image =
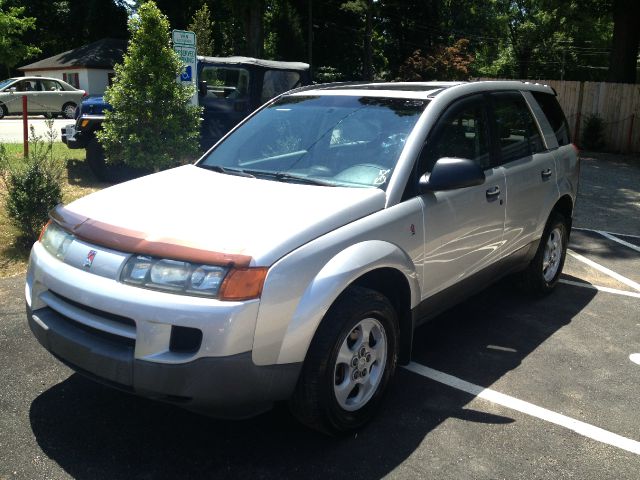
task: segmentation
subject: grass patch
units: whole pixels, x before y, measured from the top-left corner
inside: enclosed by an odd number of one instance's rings
[[[98,181],[93,174],[85,161],[85,149],[72,150],[61,142],[53,142],[53,154],[55,158],[62,162],[65,166],[63,173],[63,203],[67,204],[78,198],[106,187],[111,184]],[[24,273],[26,269],[30,248],[22,246],[18,240],[18,231],[10,222],[5,210],[6,192],[4,185],[0,181],[0,279]],[[24,161],[22,143],[4,143],[12,163],[18,163]]]

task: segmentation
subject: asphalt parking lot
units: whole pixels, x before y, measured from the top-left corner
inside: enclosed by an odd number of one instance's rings
[[[411,367],[399,370],[377,418],[355,436],[328,439],[297,424],[283,406],[254,419],[237,422],[213,420],[97,385],[64,367],[38,345],[25,323],[22,277],[0,280],[0,480],[18,479],[293,478],[331,478],[538,479],[638,479],[640,468],[640,367],[635,361],[640,349],[640,163],[609,163],[589,158],[584,161],[578,209],[562,282],[551,296],[533,301],[519,292],[508,278],[417,330]]]
[[[0,120],[0,142],[13,143],[21,143],[23,140],[23,122],[22,117],[14,116],[8,116]],[[46,129],[45,118],[42,116],[29,116],[28,121],[29,129],[32,125],[37,136],[44,136]],[[58,118],[54,120],[54,129],[57,134],[57,140],[60,140],[60,130],[68,124],[73,124],[75,120],[71,119]]]

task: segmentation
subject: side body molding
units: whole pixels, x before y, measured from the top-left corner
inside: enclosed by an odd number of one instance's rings
[[[271,281],[275,283],[286,282],[287,286],[279,285],[283,290],[289,292],[288,298],[295,299],[299,287],[299,301],[273,303],[268,291],[264,292],[254,339],[253,360],[257,365],[291,363],[304,361],[310,343],[321,321],[331,305],[348,286],[368,272],[381,268],[391,268],[400,271],[407,280],[411,293],[411,308],[419,304],[421,292],[418,276],[412,259],[397,246],[390,242],[379,240],[366,240],[352,245],[337,253],[321,266],[301,285],[284,273],[278,271],[281,265],[275,265],[270,272]],[[298,264],[300,268],[305,267],[309,269],[310,265]],[[275,324],[280,324],[280,328],[275,329]],[[275,275],[283,277],[274,279]]]

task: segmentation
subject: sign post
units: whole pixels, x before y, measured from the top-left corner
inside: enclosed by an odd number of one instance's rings
[[[195,87],[195,92],[190,101],[193,105],[198,105],[197,88],[197,73],[196,34],[192,32],[180,30],[173,30],[172,33],[173,48],[178,54],[185,65],[182,72],[177,78],[178,83],[188,83]]]

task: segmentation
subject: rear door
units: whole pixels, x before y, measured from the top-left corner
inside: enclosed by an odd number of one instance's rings
[[[499,164],[503,166],[506,179],[506,212],[503,255],[513,253],[541,236],[549,212],[558,196],[556,181],[556,169],[553,152],[545,145],[540,127],[521,92],[517,91],[491,93],[492,113],[491,117]]]
[[[485,95],[479,94],[459,100],[451,105],[440,118],[429,135],[418,162],[418,176],[430,172],[435,162],[441,157],[452,157],[472,159],[483,168],[486,180],[483,184],[449,191],[429,192],[421,195],[424,205],[425,242],[424,281],[423,298],[430,296],[469,277],[496,261],[500,257],[505,217],[504,199],[505,195],[505,180],[503,168],[494,164],[491,148]]]
[[[62,111],[63,97],[63,89],[58,81],[46,79],[42,79],[40,82],[42,89],[41,94],[42,104],[46,106],[48,112],[56,113]]]

